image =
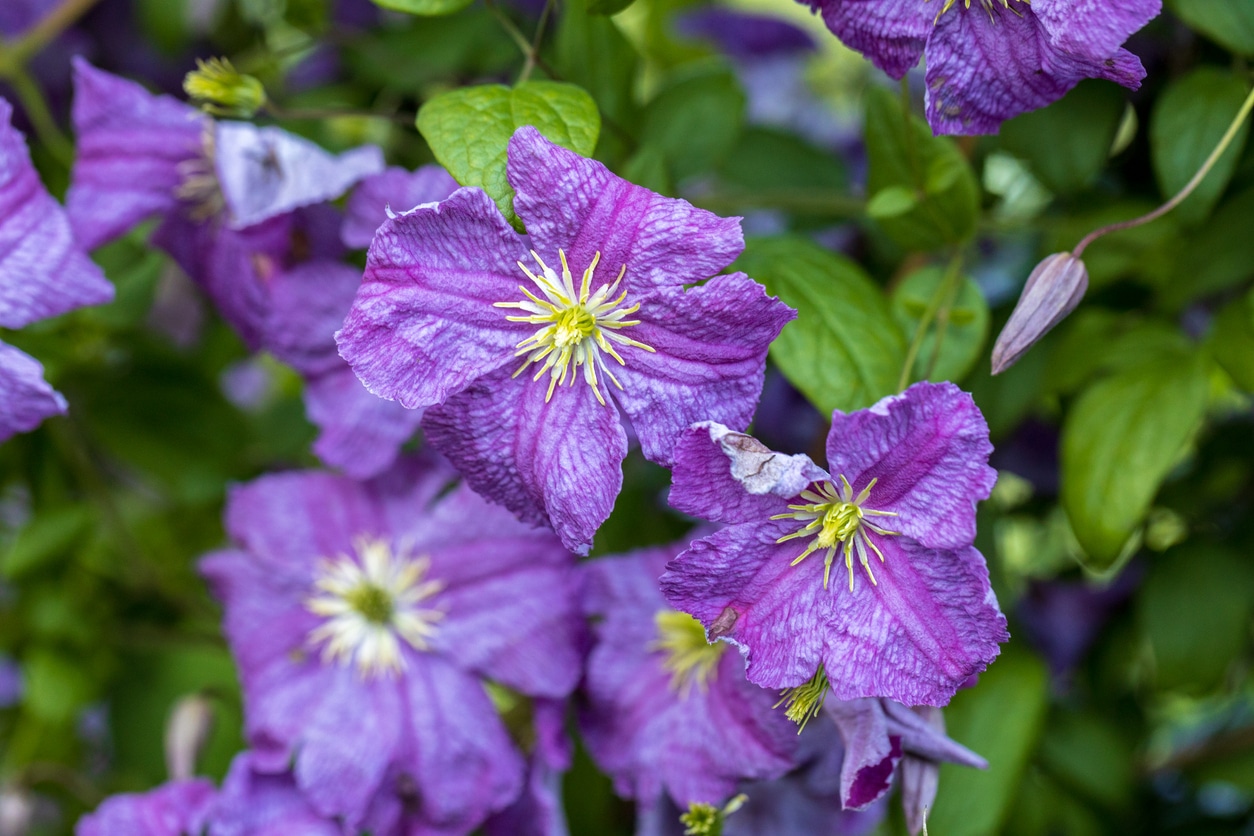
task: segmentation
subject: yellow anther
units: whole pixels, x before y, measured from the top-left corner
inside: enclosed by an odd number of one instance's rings
[[[721,641],[708,642],[704,627],[692,616],[684,612],[665,610],[657,613],[655,617],[658,638],[648,646],[650,650],[661,651],[665,654],[662,664],[663,668],[671,673],[671,688],[683,697],[687,697],[695,685],[704,693],[716,674],[716,667],[727,645]]]

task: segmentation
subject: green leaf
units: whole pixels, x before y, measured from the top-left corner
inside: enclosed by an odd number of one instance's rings
[[[21,530],[0,560],[0,574],[11,580],[17,579],[61,557],[83,540],[95,520],[94,515],[88,506],[75,505],[43,511],[33,516]]]
[[[1195,70],[1171,84],[1156,102],[1150,121],[1150,136],[1152,159],[1157,181],[1164,196],[1174,195],[1193,177],[1218,143],[1240,108],[1248,91],[1247,83],[1235,74],[1210,67]],[[1173,211],[1183,224],[1197,224],[1208,215],[1231,179],[1250,130],[1247,122],[1242,125],[1232,143],[1190,197]]]
[[[1052,715],[1041,741],[1040,758],[1043,766],[1072,791],[1114,810],[1126,810],[1132,800],[1136,777],[1133,770],[1134,754],[1129,743],[1119,732],[1118,727],[1106,721],[1097,713],[1065,710]]]
[[[980,357],[989,329],[989,312],[987,304],[978,286],[969,278],[963,277],[950,301],[942,300],[941,306],[926,332],[912,371],[913,380],[960,380],[966,376]],[[913,272],[897,287],[892,298],[893,314],[902,331],[908,338],[915,333],[933,297],[944,280],[946,272],[944,268],[933,266]]]
[[[72,658],[52,649],[36,648],[28,652],[23,661],[23,678],[24,684],[23,703],[33,715],[50,723],[65,725],[71,723],[78,710],[92,699],[95,687],[88,672]]]
[[[949,736],[987,759],[990,768],[982,771],[946,763],[941,766],[940,783],[942,789],[928,820],[928,832],[948,836],[994,836],[1004,824],[1044,721],[1048,698],[1046,668],[1036,657],[1010,645],[980,677],[976,687],[959,692],[946,709],[945,716]]]
[[[843,193],[847,188],[847,177],[841,161],[827,149],[820,149],[791,134],[768,128],[753,126],[745,130],[719,173],[720,180],[729,186],[752,192],[766,192],[790,189],[814,191],[823,190]]]
[[[1212,354],[1220,365],[1233,379],[1236,384],[1248,392],[1254,392],[1254,292],[1230,303],[1222,309],[1216,318],[1215,325],[1208,342]]]
[[[1088,80],[1081,83],[1063,98],[1046,108],[1029,112],[1003,124],[999,136],[1000,145],[1011,153],[1027,161],[1034,175],[1048,188],[1057,193],[1068,194],[1083,190],[1092,184],[1105,165],[1125,108],[1125,95],[1118,86],[1104,81]]]
[[[1147,344],[1140,361],[1092,384],[1078,398],[1063,423],[1061,446],[1061,498],[1077,537],[1095,569],[1111,567],[1141,523],[1159,487],[1201,424],[1207,407],[1208,383],[1205,359],[1182,340],[1172,347]]]
[[[711,171],[723,163],[737,143],[744,119],[745,97],[733,72],[721,62],[688,68],[671,79],[649,103],[645,111],[640,143],[657,148],[666,159],[672,179],[677,182],[689,177]]]
[[[452,14],[465,8],[471,4],[474,0],[372,0],[375,4],[386,9],[424,16],[435,16]]]
[[[1250,276],[1250,264],[1254,262],[1254,235],[1249,234],[1250,220],[1254,215],[1254,188],[1248,188],[1221,203],[1206,224],[1192,231],[1185,239],[1170,279],[1161,288],[1160,297],[1164,306],[1171,310],[1180,310],[1197,298],[1222,292],[1245,281]]]
[[[771,347],[771,356],[786,377],[823,412],[859,410],[894,392],[905,356],[905,341],[893,319],[883,293],[856,264],[801,237],[751,239],[736,266],[764,284],[770,292],[798,310],[798,319],[788,324]]]
[[[548,81],[529,81],[512,88],[501,85],[485,85],[458,89],[431,99],[422,106],[417,117],[417,126],[438,160],[461,185],[481,187],[492,197],[508,220],[519,226],[513,207],[513,189],[508,182],[506,170],[508,142],[519,127],[532,125],[551,141],[587,157],[595,148],[600,128],[600,116],[595,103],[585,90],[575,85]]]
[[[1248,643],[1247,628],[1254,605],[1254,569],[1244,557],[1210,545],[1193,543],[1164,553],[1155,560],[1138,599],[1139,623],[1152,648],[1157,686],[1162,689],[1181,690],[1199,694],[1207,692],[1222,681],[1226,672]]]
[[[1175,14],[1195,29],[1235,52],[1247,55],[1254,55],[1254,0],[1168,0],[1168,5]]]
[[[889,237],[908,250],[926,251],[965,241],[974,233],[978,212],[979,193],[975,178],[965,158],[948,137],[934,137],[926,123],[912,113],[907,122],[899,100],[884,88],[872,87],[867,90],[866,142],[869,168],[868,181],[869,207],[874,207],[873,218]],[[914,205],[909,205],[906,195],[913,199]]]
[[[604,16],[612,15],[622,11],[631,6],[634,0],[591,0],[588,6],[588,11],[593,14]]]

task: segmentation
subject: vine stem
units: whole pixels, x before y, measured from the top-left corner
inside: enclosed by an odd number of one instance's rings
[[[1205,161],[1188,183],[1168,201],[1152,211],[1140,217],[1107,225],[1091,232],[1080,241],[1073,251],[1075,257],[1080,258],[1087,246],[1106,234],[1131,228],[1148,223],[1171,211],[1188,197],[1206,177],[1235,138],[1246,118],[1254,107],[1254,88],[1252,88],[1226,132]]]
[[[960,273],[963,258],[961,250],[956,250],[951,258],[941,281],[934,292],[916,328],[905,359],[897,387],[899,392],[904,390],[909,383],[912,371],[928,329],[945,299],[951,297],[949,289],[955,282]],[[938,340],[943,336],[938,333]]]

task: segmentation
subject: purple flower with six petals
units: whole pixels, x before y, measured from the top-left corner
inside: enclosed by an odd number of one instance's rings
[[[847,46],[862,53],[890,76],[900,79],[924,56],[926,61],[926,115],[936,134],[976,134],[996,132],[1002,121],[1058,100],[1084,78],[1103,78],[1136,90],[1146,74],[1139,59],[1121,45],[1161,11],[1161,0],[1013,0],[803,0],[821,15],[828,28]]]
[[[618,409],[630,420],[647,458],[669,466],[675,439],[694,420],[711,419],[746,427],[761,391],[766,348],[795,313],[742,274],[714,275],[737,257],[744,246],[737,219],[725,219],[626,182],[598,163],[557,147],[530,126],[517,130],[509,145],[508,175],[516,191],[515,208],[531,233],[527,242],[507,224],[490,197],[478,189],[462,189],[435,206],[423,206],[390,220],[377,232],[354,308],[337,336],[341,352],[371,392],[427,411],[422,423],[429,441],[448,456],[475,489],[531,523],[550,523],[568,548],[585,554],[622,486],[621,462],[628,446]]]
[[[949,383],[923,383],[853,414],[834,412],[827,447],[829,474],[803,455],[787,456],[770,451],[754,439],[712,423],[694,424],[677,446],[670,503],[679,510],[729,526],[698,541],[671,563],[661,582],[668,602],[700,620],[714,637],[728,637],[748,653],[748,679],[770,688],[793,688],[825,675],[838,700],[880,695],[911,705],[944,705],[969,676],[993,661],[1008,634],[981,555],[974,547],[976,502],[988,496],[997,475],[986,463],[991,450],[987,426],[970,396]],[[839,557],[849,576],[830,582],[830,570]]]
[[[257,769],[270,772],[294,771],[296,784],[321,816],[342,816],[348,826],[377,833],[466,833],[521,792],[525,767],[484,687],[483,678],[530,696],[560,700],[573,689],[579,677],[582,622],[578,611],[572,558],[549,532],[530,530],[462,486],[446,491],[453,474],[446,464],[424,459],[403,461],[386,474],[365,484],[318,472],[270,475],[231,492],[226,527],[241,548],[208,556],[201,567],[225,605],[225,630],[241,672],[247,728]]]

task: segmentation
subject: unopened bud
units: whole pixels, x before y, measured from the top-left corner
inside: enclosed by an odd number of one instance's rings
[[[213,705],[208,698],[198,693],[182,697],[175,705],[167,721],[165,732],[165,753],[167,770],[170,780],[187,780],[196,774],[196,764],[211,734],[214,721]]]
[[[0,788],[0,836],[26,836],[31,830],[35,813],[35,802],[28,791],[12,784]]]
[[[217,115],[251,118],[266,104],[266,94],[263,86],[257,78],[238,72],[227,59],[212,58],[208,61],[197,59],[198,69],[187,74],[184,81],[184,90],[190,98],[200,104],[204,110]]]
[[[992,373],[997,374],[1012,366],[1034,344],[1073,310],[1083,298],[1088,285],[1087,271],[1083,262],[1070,252],[1052,254],[1040,262],[1030,275],[1020,298],[1009,320],[999,336],[992,353]]]

